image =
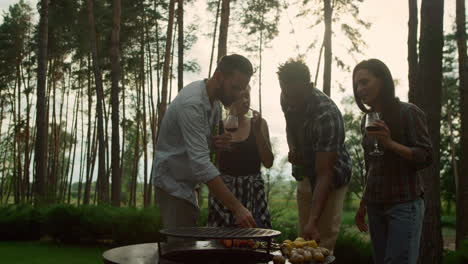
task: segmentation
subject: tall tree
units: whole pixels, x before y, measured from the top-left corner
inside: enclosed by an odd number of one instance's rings
[[[89,29],[90,40],[91,44],[92,64],[95,79],[96,93],[96,111],[98,122],[97,132],[98,134],[98,180],[97,179],[98,187],[98,199],[99,203],[108,203],[109,201],[108,189],[109,183],[106,171],[105,157],[106,153],[105,144],[103,107],[104,97],[101,69],[97,43],[97,35],[94,17],[94,0],[87,0],[87,5]]]
[[[220,27],[219,31],[218,50],[218,54],[217,61],[219,61],[221,57],[225,56],[227,53],[227,48],[228,30],[229,26],[230,8],[230,0],[222,0],[221,10]]]
[[[440,215],[441,215],[440,190],[440,172],[439,168],[440,146],[441,97],[442,87],[443,30],[443,22],[444,0],[422,0],[421,9],[421,22],[419,54],[419,63],[417,83],[418,87],[415,94],[413,102],[421,108],[426,114],[428,126],[434,152],[434,162],[430,167],[422,172],[424,181],[426,210],[423,225],[420,256],[420,263],[441,263],[442,257],[442,241]]]
[[[324,64],[323,81],[322,85],[324,93],[331,95],[332,68],[331,66],[334,61],[337,68],[350,72],[350,68],[347,64],[338,53],[333,51],[332,41],[333,37],[342,37],[349,41],[339,43],[345,47],[347,53],[352,55],[362,53],[362,47],[367,46],[361,35],[362,30],[370,28],[371,24],[363,20],[360,14],[360,5],[364,0],[323,0],[324,5],[308,5],[311,3],[315,4],[318,1],[302,0],[302,8],[298,16],[312,17],[316,20],[312,22],[311,28],[324,22],[324,34],[318,56],[319,56],[316,74],[316,80],[318,75],[322,56],[322,52],[324,52]],[[307,49],[306,53],[311,49],[315,47],[319,40],[315,39]],[[331,27],[341,29],[333,31]]]
[[[169,7],[169,13],[167,29],[166,39],[164,63],[163,68],[162,85],[161,90],[161,101],[159,106],[159,110],[158,129],[164,116],[167,106],[167,101],[168,83],[170,76],[170,62],[171,54],[172,38],[174,22],[174,18],[175,0],[170,0]]]
[[[331,82],[332,48],[332,12],[333,10],[331,4],[331,0],[324,0],[324,22],[325,26],[324,37],[324,48],[325,52],[324,61],[323,89],[324,93],[329,96],[331,95]]]
[[[35,153],[36,197],[35,201],[37,205],[41,205],[46,201],[45,182],[47,172],[48,146],[48,116],[46,108],[46,86],[47,64],[48,31],[48,0],[41,0],[40,5],[39,37],[38,56],[37,81],[37,101],[36,124],[37,130],[35,148]]]
[[[468,175],[468,96],[468,68],[467,47],[466,43],[467,39],[466,34],[466,19],[465,0],[456,0],[456,34],[458,50],[459,78],[459,82],[461,118],[461,174],[465,175],[455,180],[458,182],[457,187],[457,212],[456,245],[459,249],[462,240],[468,239],[468,179],[466,175]]]
[[[184,60],[184,0],[178,0],[177,20],[178,24],[178,91],[182,90],[183,86],[183,82]]]
[[[241,21],[241,25],[248,30],[248,35],[256,38],[253,40],[248,39],[244,49],[254,51],[257,58],[258,55],[258,78],[259,100],[259,110],[262,114],[262,71],[263,63],[262,58],[263,52],[267,45],[277,36],[280,11],[281,6],[278,0],[262,0],[258,1],[247,1],[243,7],[242,11],[243,17]],[[249,43],[253,44],[254,47],[249,47]]]
[[[120,66],[120,53],[119,49],[120,35],[121,11],[121,0],[113,0],[113,25],[111,39],[111,80],[112,84],[111,89],[112,121],[112,152],[111,156],[112,176],[111,199],[111,204],[116,207],[120,207],[121,185],[120,153],[119,118],[119,96]]]
[[[211,76],[212,67],[214,54],[216,35],[217,33],[218,22],[220,9],[221,3],[222,0],[217,0],[217,4],[215,21],[214,26],[212,38],[212,46],[211,51],[209,68],[208,77],[209,79]]]
[[[410,101],[414,101],[414,92],[417,88],[417,78],[418,62],[417,43],[418,11],[417,0],[408,0],[409,8],[408,33],[408,39],[407,43],[408,47],[408,58],[407,56],[408,64],[408,70],[409,90],[408,97]]]

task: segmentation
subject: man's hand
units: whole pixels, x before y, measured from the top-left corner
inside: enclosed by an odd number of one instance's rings
[[[365,219],[367,211],[365,204],[361,203],[359,208],[356,213],[355,217],[355,221],[356,225],[361,232],[367,232],[368,230],[368,226],[366,223]]]
[[[303,233],[304,239],[309,240],[315,240],[318,244],[320,241],[320,234],[315,223],[310,223],[310,221],[308,222],[304,228],[304,232]]]
[[[225,134],[214,136],[212,138],[216,151],[229,151],[231,147],[232,136],[228,133],[223,133]]]
[[[256,224],[254,219],[251,213],[248,209],[243,206],[241,206],[234,212],[234,216],[236,220],[236,224],[237,224],[242,227],[247,228],[251,228],[256,227]]]

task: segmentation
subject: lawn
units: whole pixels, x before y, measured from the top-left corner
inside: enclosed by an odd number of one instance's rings
[[[11,264],[65,264],[63,263],[72,264],[102,264],[102,252],[107,250],[103,248],[89,247],[63,246],[46,242],[0,242],[0,254],[1,258],[0,263]]]

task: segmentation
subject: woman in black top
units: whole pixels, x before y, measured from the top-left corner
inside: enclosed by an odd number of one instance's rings
[[[247,117],[250,107],[250,86],[241,93],[241,98],[230,106],[229,112],[238,116],[238,129],[233,132],[229,132],[223,129],[225,133],[230,133],[232,137],[232,143],[230,151],[226,151],[219,153],[219,167],[223,180],[227,186],[246,208],[251,211],[258,227],[265,228],[271,228],[271,222],[265,195],[263,179],[261,175],[261,164],[267,168],[272,166],[274,157],[271,148],[267,123],[258,112],[253,111],[253,118]],[[208,225],[218,227],[235,226],[235,218],[227,208],[225,208],[215,197],[209,196],[209,208]]]

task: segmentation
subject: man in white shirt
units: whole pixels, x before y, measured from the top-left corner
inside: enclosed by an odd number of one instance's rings
[[[255,227],[255,222],[250,211],[241,204],[227,188],[221,178],[220,173],[210,160],[210,152],[229,148],[231,138],[229,134],[215,135],[213,133],[221,117],[221,110],[220,101],[224,106],[229,106],[240,97],[240,92],[247,87],[253,72],[252,65],[248,59],[240,55],[234,54],[221,58],[212,77],[208,80],[196,81],[185,86],[171,103],[168,108],[161,124],[152,171],[152,175],[156,189],[157,200],[160,210],[164,227],[195,226],[199,213],[199,208],[197,198],[195,194],[195,186],[200,183],[206,183],[210,192],[217,198],[234,214],[237,224],[243,227]]]

